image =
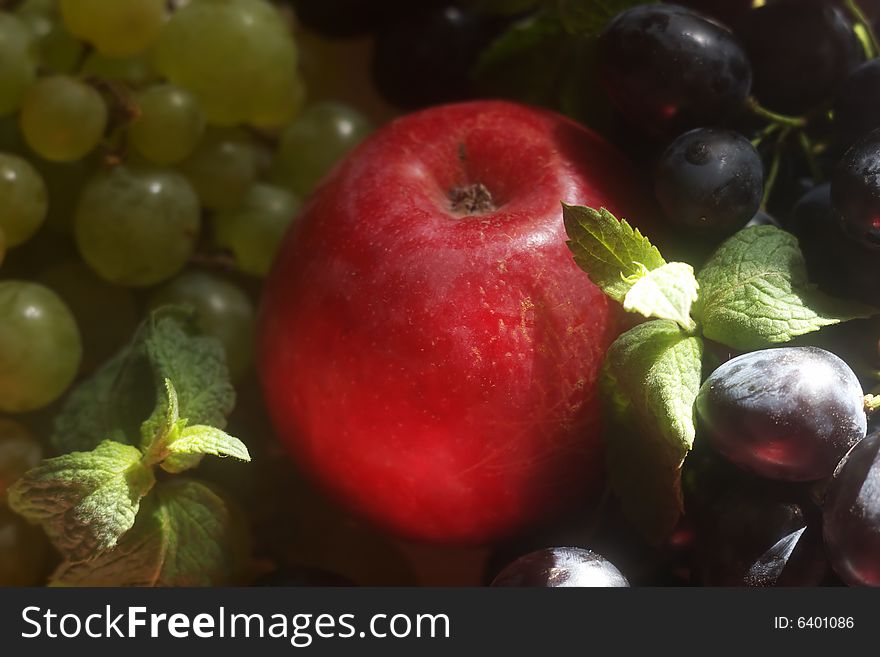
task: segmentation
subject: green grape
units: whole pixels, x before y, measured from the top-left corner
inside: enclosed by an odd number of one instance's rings
[[[183,268],[192,253],[199,233],[200,219],[198,199],[185,178],[174,172],[165,170],[137,169],[120,166],[98,174],[90,180],[81,194],[74,220],[74,234],[80,252],[87,264],[106,280],[119,285],[140,287],[154,285],[171,277]]]
[[[203,135],[205,126],[205,121],[197,100],[190,92],[172,85],[159,85],[146,89],[138,94],[136,100],[140,113],[137,119],[130,125],[128,134],[130,143],[138,152],[151,162],[164,165],[179,162],[191,154]]]
[[[2,266],[6,253],[6,238],[4,233],[2,227],[0,227],[0,266]]]
[[[267,90],[263,100],[259,105],[254,107],[250,117],[250,123],[257,128],[272,130],[280,128],[287,124],[302,110],[306,97],[306,85],[298,75],[292,79],[282,79],[280,75],[274,81],[270,71],[266,75]]]
[[[283,188],[258,183],[251,187],[241,204],[234,209],[218,212],[214,217],[215,238],[217,245],[231,250],[241,271],[247,274],[263,277],[267,275],[271,267],[275,254],[287,228],[296,214],[300,204],[297,198]]]
[[[19,108],[26,91],[36,79],[37,67],[37,59],[31,33],[26,24],[12,14],[0,10],[0,117],[12,114]]]
[[[4,504],[8,488],[26,472],[38,465],[42,458],[42,449],[40,445],[25,427],[18,423],[8,419],[0,418],[0,505]]]
[[[277,9],[264,0],[213,0],[209,2],[192,2],[174,13],[160,37],[155,50],[156,65],[160,72],[176,85],[189,89],[198,97],[209,123],[226,126],[249,122],[271,123],[294,110],[296,103],[292,94],[287,94],[284,87],[296,85],[297,50],[292,37]]]
[[[190,182],[204,205],[210,209],[222,209],[235,207],[256,180],[258,173],[259,151],[257,146],[247,134],[239,130],[219,130],[215,129],[208,132],[190,157],[179,166],[181,170]]]
[[[25,160],[15,155],[0,153],[0,228],[4,233],[7,247],[11,248],[23,243],[33,236],[46,218],[48,207],[48,195],[46,186],[40,174]]]
[[[145,51],[157,40],[166,18],[166,0],[60,0],[61,14],[68,29],[76,36],[90,43],[102,54],[119,57],[137,54]]]
[[[321,179],[326,175],[336,162],[367,135],[371,129],[369,122],[360,113],[346,106],[330,102],[321,102],[308,107],[299,117],[286,127],[282,134],[271,178],[275,183],[288,188],[300,197],[306,197]]]
[[[35,153],[48,160],[61,162],[79,160],[93,150],[100,142],[107,124],[108,114],[106,104],[100,93],[87,84],[72,77],[58,75],[41,79],[28,90],[23,101],[20,114],[20,127],[26,142]]]
[[[253,304],[243,290],[221,278],[203,271],[189,271],[182,274],[156,292],[150,300],[151,309],[168,304],[190,305],[197,313],[197,320],[200,330],[219,339],[224,345],[231,375],[236,379],[245,373],[252,361],[253,351],[255,312]]]
[[[80,364],[82,349],[80,334],[73,315],[57,295],[46,287],[33,283],[11,280],[0,281],[0,343],[0,412],[14,413],[31,411],[44,407],[59,397],[74,380]]]
[[[43,585],[47,573],[48,559],[50,553],[48,543],[42,530],[23,519],[4,506],[0,506],[0,587],[30,587]]]
[[[28,26],[36,41],[41,67],[56,73],[71,73],[79,63],[85,48],[64,26],[55,0],[25,0],[16,8],[16,13]]]
[[[108,57],[97,52],[93,52],[88,55],[83,63],[80,71],[82,76],[91,76],[110,81],[123,82],[136,87],[140,87],[157,79],[157,75],[149,58],[142,54],[123,57]]]
[[[92,371],[109,359],[132,337],[138,323],[138,308],[133,294],[129,289],[113,285],[100,278],[84,264],[77,260],[67,260],[51,266],[39,275],[38,281],[54,291],[68,306],[76,320],[82,336],[83,348],[82,370],[88,372]]]

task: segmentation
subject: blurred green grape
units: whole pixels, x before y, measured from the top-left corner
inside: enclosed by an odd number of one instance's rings
[[[210,209],[225,209],[235,207],[243,198],[250,186],[256,181],[258,173],[259,150],[249,135],[240,130],[227,130],[215,129],[208,131],[191,156],[180,165],[180,169],[191,183],[203,205]]]
[[[156,41],[166,19],[166,0],[60,0],[61,14],[68,29],[76,36],[89,42],[102,54],[118,57],[137,54],[146,50]]]
[[[58,294],[72,312],[80,330],[83,346],[82,370],[89,372],[100,366],[130,340],[138,324],[138,308],[133,293],[127,288],[116,286],[102,279],[79,260],[66,260],[50,266],[38,276],[38,281]]]
[[[26,24],[15,16],[7,12],[0,11],[0,117],[12,114],[19,108],[26,91],[36,79],[37,61],[32,35]]]
[[[0,418],[0,505],[5,504],[7,489],[14,483],[27,471],[37,466],[43,458],[42,449],[39,443],[23,425],[8,419]]]
[[[86,263],[107,281],[120,285],[139,287],[155,285],[173,276],[182,269],[194,250],[200,227],[200,211],[197,196],[184,177],[172,171],[155,169],[139,169],[120,166],[94,175],[81,194],[74,221],[74,233],[78,248]]]
[[[190,155],[204,134],[205,120],[197,99],[190,92],[172,85],[164,84],[148,88],[137,94],[136,99],[140,114],[130,126],[128,133],[130,144],[148,160],[156,164],[165,165],[179,162]]]
[[[215,275],[202,271],[187,271],[160,289],[151,297],[149,304],[152,309],[167,304],[178,304],[192,307],[197,312],[197,320],[200,330],[219,339],[224,345],[231,375],[236,379],[245,373],[253,360],[255,311],[253,304],[241,288]]]
[[[46,287],[34,283],[12,280],[0,281],[0,341],[0,412],[15,413],[30,411],[44,407],[59,397],[71,384],[78,370],[82,353],[82,344],[78,328],[71,312],[58,296]]]
[[[25,242],[33,236],[45,220],[48,208],[48,198],[46,186],[40,174],[25,160],[15,155],[0,153],[0,228],[4,232],[7,248],[14,247]]]
[[[219,212],[214,217],[215,239],[217,245],[229,249],[234,255],[238,268],[246,274],[263,277],[269,273],[276,252],[287,229],[300,206],[298,199],[285,189],[265,184],[259,183],[251,187],[240,205],[233,209]]]
[[[289,119],[296,110],[295,94],[287,90],[297,84],[297,50],[290,31],[275,7],[265,0],[213,0],[209,2],[191,2],[174,13],[160,36],[155,52],[157,69],[172,82],[193,92],[199,100],[210,124],[231,126],[247,122],[281,125],[285,116]]]
[[[108,112],[104,99],[93,87],[73,77],[58,75],[39,79],[25,94],[20,113],[20,127],[25,140],[34,152],[47,160],[61,162],[78,160],[93,150],[100,142],[107,124]]]
[[[49,71],[56,73],[72,73],[79,63],[85,49],[84,45],[69,32],[61,19],[56,0],[24,0],[16,9],[16,14],[30,29],[36,42],[40,66]]]
[[[367,119],[354,109],[337,103],[321,102],[309,107],[283,131],[271,178],[276,184],[286,187],[302,198],[308,195],[316,185],[343,156],[369,134],[371,127]]]

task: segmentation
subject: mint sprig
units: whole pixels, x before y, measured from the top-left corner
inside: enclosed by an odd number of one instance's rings
[[[250,461],[246,445],[222,430],[235,401],[222,346],[215,339],[196,334],[190,314],[173,308],[156,310],[141,326],[129,346],[70,394],[56,422],[53,442],[61,451],[75,447],[75,451],[45,461],[24,475],[7,493],[11,508],[42,527],[65,560],[55,577],[55,584],[129,585],[134,584],[229,584],[233,554],[242,540],[227,541],[232,535],[232,512],[219,494],[204,485],[182,477],[156,484],[156,468],[175,474],[194,468],[208,455]]]
[[[50,579],[53,586],[215,586],[235,582],[246,566],[248,544],[243,520],[218,491],[203,483],[183,478],[177,478],[159,484],[154,493],[147,498],[133,528],[121,538],[116,549],[101,554],[89,561],[68,560],[59,566]]]
[[[654,320],[639,325],[621,335],[612,345],[607,353],[603,371],[603,389],[614,423],[606,435],[607,459],[611,486],[625,511],[651,539],[659,541],[673,529],[681,512],[680,469],[695,439],[694,404],[701,382],[703,343],[700,337],[686,334],[674,321]]]
[[[859,303],[832,298],[808,283],[805,261],[794,236],[773,226],[756,226],[742,230],[719,248],[702,269],[698,278],[702,292],[694,310],[695,318],[702,323],[705,337],[737,349],[752,350],[771,346],[843,321],[868,317],[876,313],[874,309]]]
[[[697,275],[687,263],[667,263],[646,237],[606,210],[563,205],[563,217],[573,258],[596,285],[628,311],[652,319],[622,334],[608,349],[600,382],[610,420],[606,437],[610,484],[627,515],[652,539],[660,540],[673,529],[682,511],[680,469],[695,440],[694,403],[701,382],[703,336],[741,350],[757,349],[779,344],[829,325],[877,314],[877,310],[862,304],[832,298],[808,283],[805,263],[795,237],[773,226],[747,227],[722,244]]]

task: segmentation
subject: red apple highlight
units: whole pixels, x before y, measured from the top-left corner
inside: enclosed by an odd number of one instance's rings
[[[269,409],[279,434],[305,469],[348,507],[398,534],[446,544],[491,542],[550,518],[573,501],[585,501],[601,487],[603,463],[597,379],[604,353],[618,331],[615,309],[574,263],[566,247],[560,201],[606,207],[624,217],[638,195],[632,172],[618,153],[601,138],[558,114],[505,102],[474,102],[433,108],[393,121],[356,149],[318,188],[284,243],[266,287],[261,318],[260,369]]]

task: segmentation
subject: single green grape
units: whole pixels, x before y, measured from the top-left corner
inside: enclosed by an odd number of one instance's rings
[[[102,279],[79,260],[66,260],[51,266],[38,276],[38,282],[53,290],[66,304],[73,314],[81,333],[83,345],[82,371],[93,371],[116,353],[132,337],[138,322],[138,307],[134,296],[130,289],[114,285]]]
[[[46,537],[41,529],[28,523],[25,519],[15,514],[4,506],[0,506],[0,587],[25,587],[42,586],[46,577],[50,551]]]
[[[35,82],[37,71],[37,58],[31,32],[23,21],[8,12],[0,11],[0,117],[12,114],[18,110],[26,91]]]
[[[187,271],[157,291],[150,300],[149,304],[152,309],[164,305],[184,305],[192,307],[196,312],[200,330],[219,339],[225,347],[230,374],[236,379],[246,372],[253,359],[255,312],[253,304],[242,289],[228,281],[203,271]]]
[[[265,0],[213,0],[209,2],[192,2],[175,12],[162,32],[155,50],[157,69],[172,82],[193,92],[199,100],[209,123],[226,127],[257,120],[273,122],[278,116],[287,114],[295,104],[290,97],[285,97],[284,86],[295,84],[297,67],[297,49],[291,34],[275,7]]]
[[[355,110],[337,103],[321,102],[309,107],[283,131],[272,174],[273,183],[286,187],[302,198],[307,196],[338,160],[363,139],[372,130],[368,120]]]
[[[299,209],[300,201],[288,191],[279,187],[258,183],[251,187],[240,205],[233,209],[219,212],[214,217],[214,234],[217,245],[229,249],[233,254],[239,269],[244,273],[260,277],[266,276],[270,269],[276,252],[287,229]]]
[[[180,168],[195,189],[203,205],[210,209],[220,209],[236,207],[252,184],[256,181],[258,173],[259,149],[251,137],[241,130],[215,129],[208,131],[191,156],[181,163]]]
[[[77,245],[86,263],[107,281],[119,285],[138,287],[155,285],[173,276],[182,269],[194,250],[200,227],[199,199],[184,177],[172,171],[155,169],[138,169],[119,166],[93,176],[81,194],[74,220],[74,232]]]
[[[0,505],[5,504],[7,489],[25,473],[39,464],[42,459],[42,449],[39,443],[23,425],[11,420],[0,418]]]
[[[56,0],[24,0],[16,9],[16,15],[27,24],[36,41],[40,66],[49,71],[56,73],[72,73],[80,61],[85,48],[82,42],[75,38],[63,24]]]
[[[35,153],[48,160],[61,162],[78,160],[85,156],[99,144],[107,125],[108,115],[106,104],[100,93],[86,83],[69,76],[57,75],[40,79],[26,93],[20,112],[20,127],[25,140]]]
[[[264,82],[266,89],[261,101],[255,105],[249,119],[250,124],[260,129],[275,130],[283,127],[299,114],[305,104],[306,96],[306,85],[300,76],[296,75],[292,78],[284,78],[285,73],[276,71],[276,75],[265,74]]]
[[[48,208],[48,195],[46,186],[40,174],[25,160],[15,155],[0,153],[0,227],[4,231],[7,247],[15,247],[31,238],[45,220]]]
[[[148,160],[156,164],[165,165],[179,162],[189,156],[194,150],[204,133],[205,120],[196,97],[188,91],[172,85],[164,84],[148,88],[137,94],[136,101],[140,111],[138,118],[130,125],[128,133],[130,144]]]
[[[82,345],[79,331],[72,313],[56,294],[42,285],[14,280],[0,281],[0,339],[0,412],[15,413],[37,410],[57,399],[72,383],[78,370],[82,353]]]
[[[84,76],[92,76],[108,81],[123,82],[135,87],[140,87],[157,79],[158,75],[152,66],[150,59],[144,54],[140,54],[123,57],[110,57],[97,52],[92,52],[86,58],[81,67],[80,74]]]
[[[60,0],[61,14],[68,29],[76,36],[90,43],[102,54],[119,57],[137,54],[146,51],[158,38],[166,19],[166,0]]]

